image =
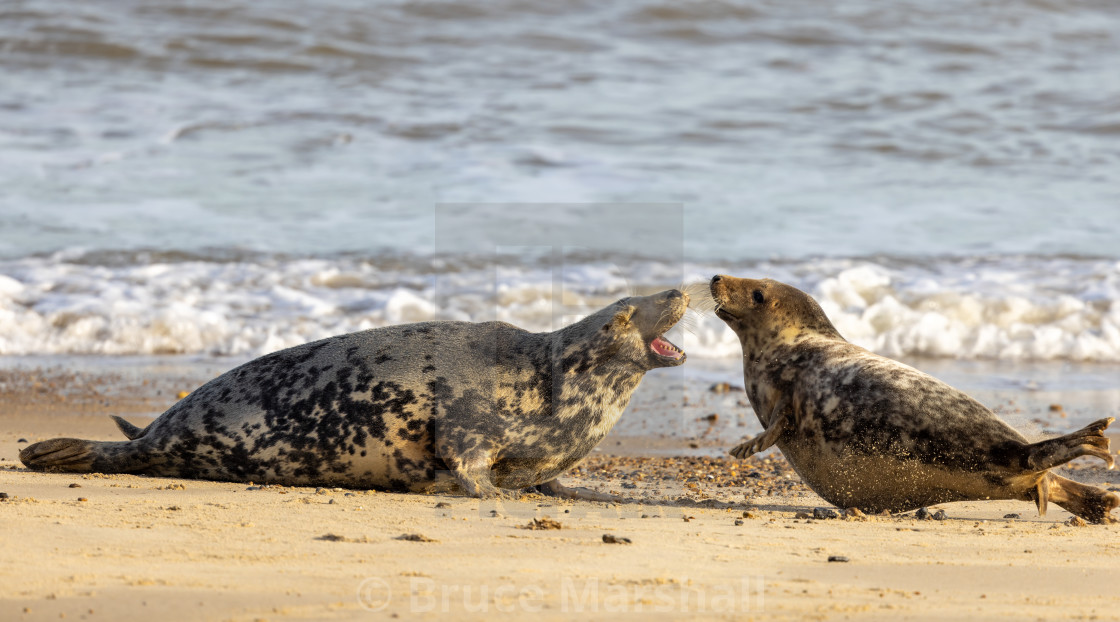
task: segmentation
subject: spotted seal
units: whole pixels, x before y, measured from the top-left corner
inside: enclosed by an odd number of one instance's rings
[[[1111,522],[1110,511],[1120,504],[1120,495],[1063,478],[1048,470],[1080,456],[1095,456],[1114,466],[1103,431],[1114,419],[1105,418],[1071,434],[1033,443],[971,397],[918,370],[846,342],[810,295],[780,282],[719,276],[712,278],[708,286],[716,304],[716,315],[734,330],[742,343],[745,385],[749,400],[765,431],[730,451],[740,459],[776,444],[805,482],[822,498],[842,508],[854,507],[866,511],[904,511],[938,503],[967,500],[1014,499],[1034,501],[1043,516],[1050,501],[1091,522]]]
[[[102,442],[64,438],[42,441],[23,449],[19,458],[29,468],[75,472],[131,473],[188,478],[386,489],[415,492],[454,489],[483,498],[535,486],[551,494],[577,496],[554,479],[584,457],[612,429],[647,370],[683,364],[687,355],[662,336],[684,315],[689,297],[672,289],[652,296],[624,298],[556,332],[532,333],[503,322],[478,323],[439,321],[393,326],[338,336],[268,354],[225,373],[182,399],[143,430],[115,417],[128,442]]]

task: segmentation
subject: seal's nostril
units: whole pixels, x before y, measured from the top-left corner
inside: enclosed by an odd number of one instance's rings
[[[722,277],[719,275],[715,275],[717,276],[712,277],[711,282],[714,283],[721,281]]]

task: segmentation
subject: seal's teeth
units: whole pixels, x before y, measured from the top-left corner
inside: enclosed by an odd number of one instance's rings
[[[654,353],[658,355],[675,359],[679,359],[685,354],[680,349],[660,337],[656,337],[650,344],[650,348]]]

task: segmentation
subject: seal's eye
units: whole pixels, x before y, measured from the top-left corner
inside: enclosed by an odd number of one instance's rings
[[[759,290],[753,290],[752,295],[753,299],[756,304],[761,304],[764,302],[764,298],[763,293]]]

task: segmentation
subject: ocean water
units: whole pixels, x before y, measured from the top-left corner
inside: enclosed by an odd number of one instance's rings
[[[9,0],[0,7],[0,355],[184,355],[245,358],[332,334],[424,319],[506,320],[533,330],[550,330],[621,296],[705,279],[716,273],[778,278],[812,293],[848,339],[891,357],[1120,365],[1120,4],[1103,1],[820,3],[756,1],[367,2],[112,2]],[[697,359],[738,357],[733,335],[711,316],[697,316],[671,337]],[[500,233],[501,248],[449,252],[456,240],[487,240]],[[448,204],[468,205],[449,229],[442,208]],[[603,214],[620,216],[615,225],[598,225]]]

